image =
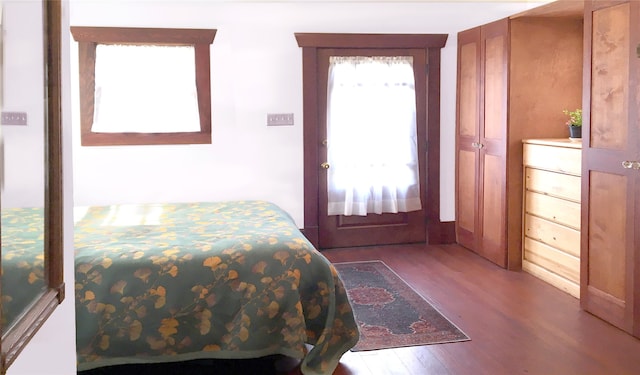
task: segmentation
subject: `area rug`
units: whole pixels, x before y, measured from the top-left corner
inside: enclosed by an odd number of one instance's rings
[[[353,308],[360,332],[360,340],[351,351],[364,351],[400,347],[468,341],[469,337],[416,292],[382,261],[335,263],[335,267],[343,281]]]

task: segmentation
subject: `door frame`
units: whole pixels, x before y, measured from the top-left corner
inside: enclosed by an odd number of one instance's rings
[[[320,170],[319,151],[323,141],[319,139],[319,101],[317,96],[319,80],[318,73],[318,51],[323,48],[374,49],[424,49],[427,57],[427,93],[426,97],[427,115],[427,146],[426,181],[422,181],[426,187],[426,244],[455,243],[455,229],[453,223],[442,223],[439,218],[440,212],[440,69],[441,48],[446,44],[448,34],[345,34],[323,33],[295,33],[298,46],[302,48],[303,72],[303,103],[304,193],[304,224],[303,233],[314,245],[318,247],[319,233],[319,176]]]

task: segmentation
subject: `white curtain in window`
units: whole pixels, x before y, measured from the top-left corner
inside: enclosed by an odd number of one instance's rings
[[[328,158],[328,215],[360,215],[416,211],[421,209],[417,146],[415,82],[411,57],[330,57],[327,110]]]
[[[195,73],[195,54],[193,46],[154,46],[132,45],[110,45],[98,44],[96,50],[94,119],[92,132],[125,132],[148,133],[191,132],[200,131],[200,126]]]

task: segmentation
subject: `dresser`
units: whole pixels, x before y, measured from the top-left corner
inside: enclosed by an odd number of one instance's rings
[[[581,143],[572,141],[568,139],[523,139],[523,165],[524,169],[523,210],[522,269],[577,298],[580,296],[580,236],[581,214]]]

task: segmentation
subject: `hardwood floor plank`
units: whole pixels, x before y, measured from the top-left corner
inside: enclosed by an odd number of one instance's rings
[[[335,374],[505,374],[636,374],[640,368],[640,340],[581,310],[577,299],[525,272],[505,270],[457,245],[403,245],[324,250],[323,254],[333,262],[369,260],[382,260],[429,302],[470,337],[472,341],[365,352],[349,353],[343,357],[343,364]]]
[[[443,363],[439,359],[439,358],[432,353],[431,348],[434,346],[414,346],[405,348],[395,349],[396,353],[403,361],[406,367],[415,372],[416,369],[420,369],[424,374],[437,375],[450,375],[451,373]]]

